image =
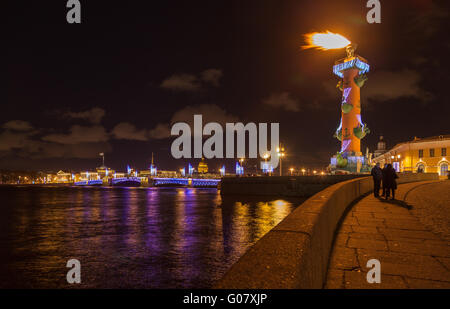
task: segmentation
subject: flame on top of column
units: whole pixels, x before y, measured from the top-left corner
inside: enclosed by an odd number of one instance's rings
[[[349,40],[343,36],[339,34],[330,32],[329,30],[324,33],[313,32],[311,33],[305,34],[305,38],[307,45],[302,46],[303,49],[315,48],[321,50],[337,49],[344,48],[351,44]]]

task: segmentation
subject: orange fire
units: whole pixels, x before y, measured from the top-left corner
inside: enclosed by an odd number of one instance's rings
[[[305,36],[307,45],[302,46],[303,49],[316,48],[320,50],[324,50],[335,49],[343,48],[347,46],[352,43],[348,39],[343,36],[339,34],[333,33],[327,30],[326,33],[321,33],[315,32],[306,34]]]

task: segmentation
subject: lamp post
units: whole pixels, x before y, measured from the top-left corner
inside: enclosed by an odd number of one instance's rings
[[[280,176],[282,176],[282,159],[285,155],[284,148],[283,146],[282,148],[280,143],[280,147],[277,148],[277,153],[279,157],[280,169]]]

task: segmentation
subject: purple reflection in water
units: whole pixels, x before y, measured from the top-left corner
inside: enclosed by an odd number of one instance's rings
[[[1,207],[0,226],[0,278],[9,278],[0,282],[0,287],[70,288],[65,279],[67,259],[74,258],[80,260],[82,268],[82,288],[206,288],[211,286],[245,251],[303,201],[296,200],[221,198],[216,189],[176,188],[121,188],[99,187],[86,188],[74,187],[20,187],[0,186]]]

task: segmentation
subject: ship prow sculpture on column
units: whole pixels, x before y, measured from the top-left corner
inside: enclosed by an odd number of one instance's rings
[[[334,135],[341,143],[341,148],[339,152],[331,158],[330,169],[332,173],[340,172],[351,173],[364,173],[370,170],[368,159],[361,153],[361,141],[370,131],[366,124],[363,123],[361,117],[361,109],[360,90],[367,79],[366,73],[369,71],[370,67],[366,59],[360,56],[355,54],[356,44],[351,44],[346,47],[347,57],[337,61],[333,67],[333,73],[342,79],[337,83],[337,88],[342,92],[341,107],[341,118],[339,126]]]

